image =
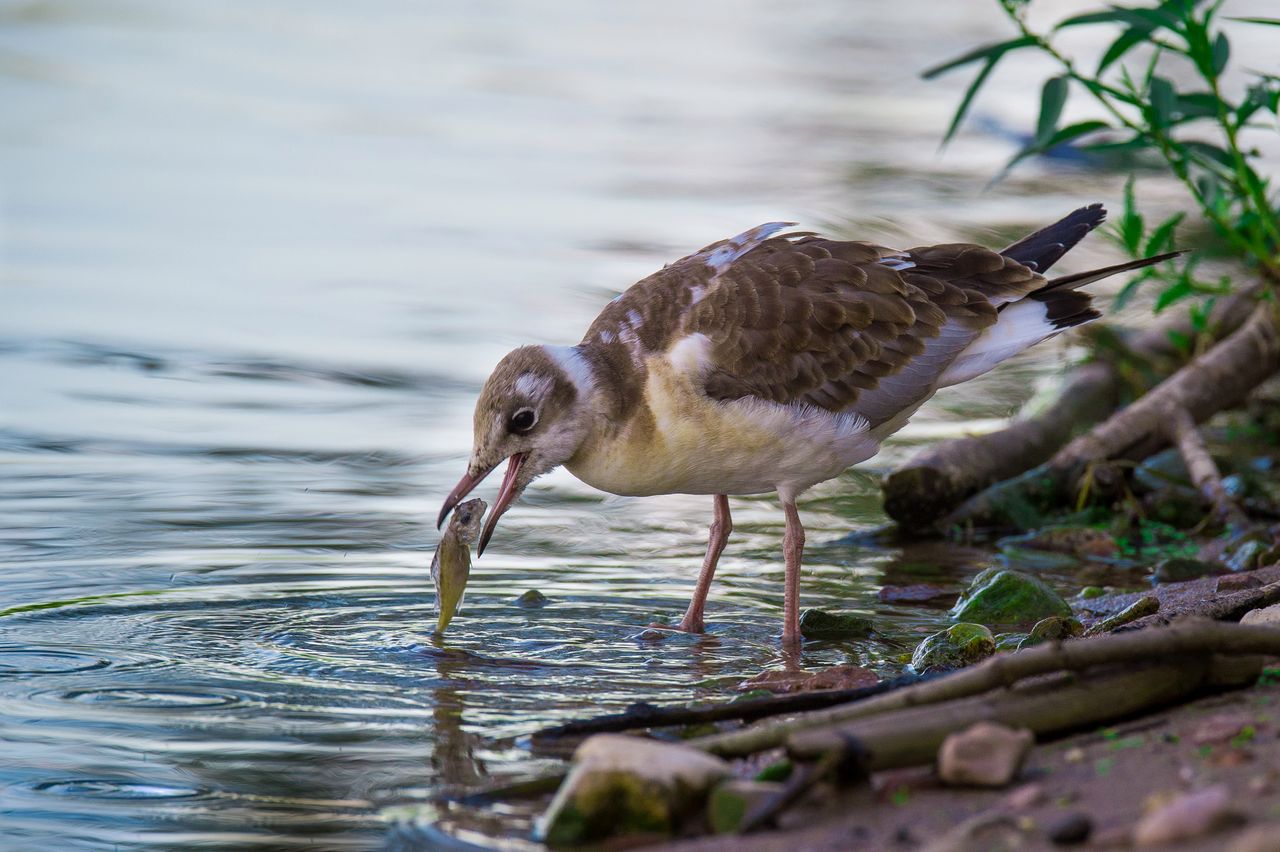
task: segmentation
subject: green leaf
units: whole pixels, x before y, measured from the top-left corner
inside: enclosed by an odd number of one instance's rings
[[[1177,227],[1185,217],[1185,212],[1179,212],[1168,218],[1155,229],[1148,238],[1142,248],[1142,254],[1148,256],[1172,249],[1175,231]]]
[[[1220,104],[1225,106],[1228,111],[1233,111],[1232,106],[1221,101],[1211,92],[1203,91],[1181,94],[1177,94],[1175,110],[1179,121],[1207,117],[1217,117]]]
[[[1111,305],[1111,311],[1118,311],[1123,309],[1137,293],[1142,284],[1154,276],[1149,269],[1145,269],[1139,274],[1131,278],[1117,294]]]
[[[1219,33],[1215,39],[1212,46],[1212,66],[1215,74],[1220,75],[1226,67],[1229,59],[1230,51],[1229,43],[1225,33]]]
[[[1145,227],[1143,218],[1136,205],[1134,189],[1134,180],[1132,176],[1126,181],[1123,197],[1123,212],[1116,226],[1122,243],[1130,255],[1134,257],[1138,256]]]
[[[1229,17],[1230,21],[1273,26],[1280,26],[1280,19],[1253,17]]]
[[[1069,85],[1066,76],[1057,76],[1049,79],[1044,85],[1042,92],[1040,110],[1035,137],[1035,141],[1038,146],[1043,146],[1054,134],[1068,95]]]
[[[1156,76],[1151,79],[1149,90],[1152,123],[1158,127],[1165,127],[1172,123],[1177,102],[1177,94],[1173,86],[1167,79]]]
[[[1158,314],[1166,308],[1180,300],[1195,294],[1195,289],[1188,278],[1181,277],[1159,294],[1153,311]]]
[[[1183,147],[1197,156],[1199,160],[1220,166],[1231,171],[1235,171],[1235,161],[1233,156],[1223,148],[1212,144],[1198,141],[1187,141],[1182,143]]]
[[[1056,131],[1053,135],[1043,142],[1042,146],[1043,150],[1049,150],[1057,146],[1071,141],[1079,137],[1101,130],[1111,128],[1107,122],[1099,120],[1088,120],[1069,125]]]
[[[1036,38],[1028,36],[1018,38],[1003,42],[981,46],[952,60],[925,70],[921,73],[922,79],[932,79],[964,65],[984,60],[991,64],[1009,51],[1036,44]]]
[[[1149,30],[1137,28],[1129,28],[1122,33],[1108,48],[1099,63],[1096,74],[1100,75],[1109,67],[1131,49],[1146,39]]]
[[[993,58],[988,60],[967,89],[944,135],[942,142],[944,146],[954,137],[965,117],[977,92],[996,65],[998,58]]]
[[[1054,30],[1083,25],[1090,25],[1100,23],[1128,22],[1129,18],[1123,9],[1113,9],[1109,11],[1082,14],[1064,20],[1055,25]]]

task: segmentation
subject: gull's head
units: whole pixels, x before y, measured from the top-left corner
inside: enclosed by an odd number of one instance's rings
[[[578,451],[590,427],[589,396],[591,384],[590,370],[576,349],[568,347],[526,346],[512,351],[501,360],[485,384],[475,407],[473,447],[467,471],[444,503],[437,523],[441,525],[451,510],[505,459],[508,465],[496,501],[480,536],[476,555],[482,554],[500,517],[533,479],[568,461]]]

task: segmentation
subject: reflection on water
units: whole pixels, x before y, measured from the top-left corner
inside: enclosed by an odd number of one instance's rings
[[[639,638],[644,624],[682,611],[701,555],[711,503],[701,499],[606,500],[562,474],[546,478],[506,518],[443,645],[432,643],[429,566],[435,510],[465,462],[473,394],[498,355],[519,341],[573,341],[610,294],[681,253],[764,220],[793,219],[894,242],[984,235],[987,227],[1036,225],[1083,202],[1116,196],[1114,177],[1090,176],[1095,191],[1079,196],[1079,176],[1035,170],[999,191],[978,194],[1008,143],[974,135],[938,160],[935,143],[956,89],[918,83],[917,69],[996,33],[996,12],[971,3],[891,4],[720,2],[688,4],[330,2],[226,4],[178,0],[0,0],[0,690],[0,835],[15,848],[369,848],[383,842],[382,810],[539,773],[555,765],[520,748],[517,738],[544,724],[631,704],[708,697],[778,661],[782,517],[770,499],[734,501],[736,532],[712,593],[707,637]],[[805,604],[863,610],[882,627],[876,641],[811,644],[806,665],[858,662],[888,670],[941,616],[937,609],[879,603],[881,584],[959,583],[988,557],[953,547],[884,548],[847,535],[881,523],[875,472],[854,471],[815,490],[803,506],[810,531]],[[1013,411],[1066,357],[1058,345],[938,402],[915,426],[933,434]],[[475,841],[521,835],[531,814],[442,806],[439,830]],[[1027,93],[1008,87],[993,108],[1015,123],[1034,113]],[[540,610],[515,605],[533,587],[550,599]]]

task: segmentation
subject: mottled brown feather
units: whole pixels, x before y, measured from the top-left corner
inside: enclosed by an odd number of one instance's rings
[[[1046,283],[1044,279],[1018,262],[975,244],[949,244],[898,251],[869,243],[792,235],[769,238],[717,269],[706,261],[711,252],[730,243],[723,241],[668,266],[633,286],[604,309],[585,335],[584,348],[597,368],[616,373],[629,360],[632,373],[614,402],[619,417],[639,400],[644,379],[643,360],[691,334],[704,334],[709,341],[712,366],[705,378],[705,392],[716,400],[754,397],[779,403],[813,405],[831,411],[859,411],[876,425],[929,395],[954,355],[996,321],[998,305],[1023,298]],[[929,348],[946,328],[942,342]],[[915,267],[894,269],[907,261]]]

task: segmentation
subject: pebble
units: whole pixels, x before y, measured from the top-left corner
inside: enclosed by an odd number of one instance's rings
[[[1217,582],[1216,591],[1221,592],[1229,592],[1259,588],[1263,584],[1257,577],[1250,573],[1246,573],[1227,575],[1220,577]]]
[[[1280,626],[1280,603],[1263,608],[1248,611],[1241,619],[1240,624],[1246,624],[1276,626]]]
[[[1265,825],[1260,825],[1243,832],[1234,839],[1227,848],[1227,852],[1280,852],[1280,823],[1275,822]]]
[[[1093,822],[1088,816],[1082,813],[1076,812],[1067,815],[1056,821],[1048,829],[1048,836],[1055,845],[1074,845],[1083,843],[1088,840],[1093,831]]]
[[[1225,743],[1235,737],[1247,726],[1252,724],[1252,716],[1236,713],[1225,713],[1212,716],[1199,723],[1191,734],[1191,740],[1195,745],[1218,744]]]
[[[961,732],[950,735],[944,741],[938,754],[938,775],[946,784],[998,787],[1006,785],[1015,778],[1034,744],[1034,734],[1025,728],[1015,729],[988,722],[979,722]]]
[[[1176,796],[1173,800],[1149,813],[1140,820],[1134,830],[1133,837],[1135,844],[1140,847],[1149,847],[1189,840],[1209,833],[1221,827],[1232,819],[1230,790],[1224,785],[1216,785],[1205,789]]]
[[[1004,806],[1008,809],[1014,811],[1026,810],[1037,806],[1045,802],[1048,797],[1047,791],[1042,784],[1034,782],[1017,787],[1004,799]]]

